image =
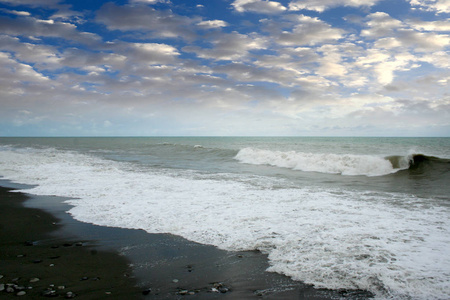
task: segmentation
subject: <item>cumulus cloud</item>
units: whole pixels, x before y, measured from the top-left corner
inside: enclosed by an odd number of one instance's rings
[[[276,38],[278,43],[285,45],[295,45],[299,46],[304,45],[314,45],[326,42],[332,42],[342,38],[344,31],[338,28],[334,28],[328,24],[316,18],[311,17],[303,15],[301,15],[297,17],[296,16],[295,25],[291,31],[282,31]]]
[[[287,10],[285,7],[278,2],[274,1],[252,0],[236,0],[231,4],[237,12],[250,12],[264,14],[274,14],[283,12]]]
[[[197,25],[206,29],[218,28],[227,27],[228,25],[228,23],[224,21],[220,20],[208,20],[197,23]]]
[[[369,7],[374,5],[381,0],[304,0],[298,1],[300,0],[295,0],[290,2],[289,9],[294,11],[303,10],[311,10],[313,11],[322,12],[330,8],[338,6],[347,6],[356,7],[365,6]]]
[[[14,56],[21,61],[29,63],[33,63],[37,69],[54,69],[59,67],[60,59],[58,52],[55,48],[51,46],[28,43],[21,42],[19,38],[9,36],[5,35],[0,35],[0,50],[7,51],[14,53]]]
[[[16,83],[16,84],[25,82],[40,83],[50,80],[45,76],[33,69],[33,67],[27,64],[18,62],[10,57],[11,56],[3,52],[0,52],[0,58],[1,64],[5,69],[0,75],[3,79],[5,83],[6,81]],[[3,87],[8,89],[5,85]]]
[[[450,13],[450,0],[409,0],[410,4],[414,7],[420,9],[420,10],[431,11],[438,13]]]
[[[450,20],[440,21],[427,21],[419,20],[415,19],[417,20],[410,20],[406,22],[413,28],[417,30],[424,31],[436,31],[440,32],[441,31],[450,31]]]
[[[16,36],[55,37],[71,41],[73,41],[85,44],[93,44],[98,43],[101,39],[97,34],[86,32],[80,32],[75,25],[68,22],[62,22],[58,21],[34,18],[34,17],[9,18],[4,16],[0,16],[0,31],[6,34]]]
[[[151,33],[154,37],[190,39],[195,35],[191,27],[194,21],[189,18],[175,14],[168,10],[166,11],[157,10],[148,6],[119,6],[110,2],[103,5],[97,13],[96,21],[103,24],[110,30],[130,31],[134,30]]]
[[[129,52],[129,56],[139,60],[144,63],[151,64],[164,64],[169,63],[174,61],[174,58],[180,54],[175,47],[166,44],[148,43],[131,43],[126,47]]]
[[[264,38],[257,35],[250,35],[240,34],[236,32],[225,33],[214,36],[210,43],[214,46],[211,48],[202,48],[194,46],[187,46],[183,48],[183,51],[196,53],[198,57],[217,60],[230,60],[245,59],[251,50],[263,49],[266,44],[266,40]]]

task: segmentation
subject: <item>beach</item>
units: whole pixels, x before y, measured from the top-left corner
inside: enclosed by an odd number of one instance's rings
[[[57,296],[69,298],[74,297],[82,299],[126,298],[137,299],[141,292],[136,286],[136,281],[130,276],[131,272],[126,259],[113,252],[105,251],[99,251],[94,245],[89,245],[92,241],[59,237],[52,234],[62,226],[57,218],[42,210],[24,207],[23,202],[30,198],[21,193],[11,193],[9,188],[0,187],[0,209],[1,213],[0,224],[0,259],[1,263],[0,272],[1,278],[0,283],[5,285],[4,290],[0,292],[1,297],[14,297],[24,294],[29,297],[48,296]],[[14,285],[14,291],[7,291],[9,284]]]
[[[2,216],[0,220],[0,259],[2,263],[0,270],[0,284],[4,284],[4,290],[0,292],[1,297],[12,298],[23,296],[35,298],[50,297],[88,299],[180,299],[187,297],[198,299],[334,299],[343,297],[349,299],[365,299],[372,295],[362,291],[342,290],[338,291],[320,290],[278,274],[265,272],[268,266],[266,256],[257,251],[227,252],[214,247],[197,244],[172,235],[149,234],[142,231],[103,227],[79,222],[73,219],[58,208],[50,209],[46,202],[55,204],[55,200],[32,196],[19,192],[11,192],[12,188],[0,186],[0,209]],[[41,205],[42,209],[34,208]],[[49,210],[59,217],[54,216]]]
[[[448,187],[449,139],[340,138],[14,138],[1,140],[0,155],[0,185],[17,191],[3,193],[2,226],[2,254],[1,283],[34,288],[17,291],[42,295],[45,291],[64,297],[75,294],[81,299],[105,297],[120,299],[335,299],[446,299],[448,295],[448,252],[449,232]],[[13,216],[12,209],[23,216]],[[38,269],[27,272],[25,267]]]

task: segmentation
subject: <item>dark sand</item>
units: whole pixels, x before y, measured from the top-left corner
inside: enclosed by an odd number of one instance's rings
[[[176,236],[165,234],[149,234],[141,230],[111,228],[78,222],[65,213],[70,207],[62,202],[62,198],[30,196],[20,193],[11,193],[9,188],[0,188],[0,275],[5,276],[0,279],[0,284],[13,283],[27,288],[25,299],[45,298],[41,294],[50,288],[56,291],[60,298],[64,298],[69,291],[77,294],[76,299],[259,299],[368,299],[372,294],[360,291],[340,291],[318,290],[309,285],[294,281],[285,276],[265,271],[268,266],[267,257],[257,251],[231,252],[219,250],[215,247],[197,244]],[[6,297],[16,298],[17,291],[13,293],[0,292],[0,298]],[[38,282],[30,283],[31,278],[40,278]]]
[[[44,211],[32,208],[24,208],[22,204],[27,199],[26,195],[19,193],[12,193],[6,188],[0,187],[0,273],[3,277],[0,282],[4,284],[12,283],[25,288],[26,295],[21,297],[34,299],[43,297],[43,293],[53,290],[62,298],[66,297],[68,292],[76,293],[76,299],[134,299],[141,296],[141,289],[136,287],[136,281],[130,276],[131,272],[126,259],[113,252],[101,251],[83,241],[55,237],[50,234],[61,226],[56,225],[58,221],[55,217]],[[0,298],[16,298],[18,291],[13,292],[0,291]],[[33,278],[38,278],[40,281],[30,282]]]

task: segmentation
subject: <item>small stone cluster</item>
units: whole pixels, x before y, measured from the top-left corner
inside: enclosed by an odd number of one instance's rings
[[[211,286],[208,287],[203,289],[195,289],[191,290],[179,288],[178,289],[177,295],[183,295],[181,296],[188,295],[194,295],[206,290],[206,292],[211,293],[226,293],[231,291],[229,287],[225,286],[223,283],[219,282],[211,283]]]
[[[210,284],[210,286],[199,289],[188,289],[180,287],[177,288],[176,296],[177,295],[184,296],[195,295],[203,292],[212,293],[222,293],[222,294],[226,293],[231,292],[231,288],[220,282],[215,282]],[[154,291],[150,288],[145,289],[141,292],[145,296],[152,294],[156,295],[160,295],[158,291]],[[177,279],[173,279],[172,281],[173,283],[177,283],[180,281]]]
[[[0,293],[7,293],[14,294],[17,296],[23,296],[27,295],[27,291],[33,290],[33,284],[37,283],[41,280],[35,277],[28,280],[28,285],[23,285],[19,284],[19,281],[23,282],[25,280],[21,280],[21,278],[15,278],[11,279],[9,283],[0,283]],[[77,295],[70,291],[65,292],[66,286],[60,286],[56,287],[53,285],[51,285],[43,291],[41,295],[45,297],[54,297],[63,296],[67,299],[73,298]],[[0,280],[4,278],[4,276],[0,274]]]

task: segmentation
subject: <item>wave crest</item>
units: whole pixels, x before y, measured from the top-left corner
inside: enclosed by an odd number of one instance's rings
[[[260,165],[266,165],[303,171],[327,173],[333,174],[350,175],[380,176],[394,173],[401,169],[408,168],[407,160],[404,166],[400,162],[395,166],[391,161],[381,157],[370,155],[334,154],[307,153],[292,151],[285,152],[281,151],[274,151],[251,148],[244,148],[239,151],[234,158],[242,163]]]

